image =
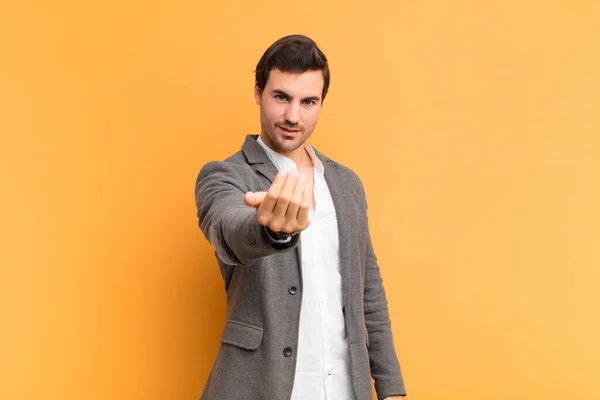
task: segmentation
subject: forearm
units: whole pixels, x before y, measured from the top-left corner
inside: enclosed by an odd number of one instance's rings
[[[244,195],[248,190],[244,181],[232,166],[222,162],[211,162],[203,167],[197,179],[195,193],[199,224],[204,235],[214,248],[219,258],[225,263],[231,265],[250,265],[259,258],[281,251],[291,249],[298,243],[298,238],[294,238],[287,244],[279,243],[267,235],[263,226],[258,223],[255,208],[247,206],[244,201]]]
[[[279,252],[293,249],[298,241],[299,237],[293,237],[287,242],[278,241],[267,234],[265,227],[258,223],[255,210],[250,207],[244,206],[238,209],[226,212],[206,224],[202,229],[205,235],[216,251],[219,258],[228,265],[250,265],[260,258]]]

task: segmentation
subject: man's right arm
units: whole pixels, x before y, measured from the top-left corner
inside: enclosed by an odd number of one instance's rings
[[[308,224],[307,214],[307,208],[303,204],[303,188],[296,184],[297,179],[288,179],[285,175],[279,174],[268,192],[252,194],[257,200],[256,204],[249,205],[244,199],[248,189],[240,173],[233,164],[215,161],[207,163],[199,173],[196,184],[195,193],[200,228],[207,239],[215,249],[218,257],[225,263],[231,265],[250,265],[260,258],[277,252],[291,250],[299,241],[298,235],[292,237],[290,241],[285,243],[270,236],[265,227],[269,225],[273,230],[290,232],[295,229],[304,229]]]

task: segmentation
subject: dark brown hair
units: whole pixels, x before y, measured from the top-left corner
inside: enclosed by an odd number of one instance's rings
[[[323,101],[327,93],[330,80],[330,74],[327,60],[325,56],[314,41],[308,37],[303,35],[289,35],[279,39],[268,48],[258,62],[255,73],[256,85],[262,93],[264,89],[271,70],[278,69],[284,72],[301,73],[311,70],[321,70],[323,74],[324,82],[321,101]]]

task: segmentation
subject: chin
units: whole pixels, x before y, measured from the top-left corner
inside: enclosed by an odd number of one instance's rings
[[[295,150],[299,148],[304,143],[304,139],[297,139],[292,141],[288,140],[282,140],[277,143],[278,147],[281,151],[290,152]]]
[[[304,143],[307,138],[303,135],[296,137],[290,138],[286,138],[286,135],[281,133],[282,132],[277,132],[278,128],[275,128],[274,131],[270,131],[267,136],[273,147],[277,152],[291,152],[299,148]]]

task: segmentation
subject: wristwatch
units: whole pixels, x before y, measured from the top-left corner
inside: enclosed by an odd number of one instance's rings
[[[266,229],[269,235],[275,240],[285,240],[294,236],[298,235],[300,232],[294,232],[290,233],[284,232],[276,232],[272,230],[267,226],[265,226]]]

